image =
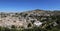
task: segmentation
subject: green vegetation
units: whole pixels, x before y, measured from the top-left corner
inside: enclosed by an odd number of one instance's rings
[[[22,28],[18,29],[13,25],[12,24],[11,29],[4,27],[0,27],[0,31],[60,31],[60,16],[51,16],[47,18],[49,20],[42,20],[42,22],[45,21],[47,22],[43,24],[42,27],[44,26],[44,28],[38,27],[34,27],[30,29],[20,29]],[[54,23],[52,22],[56,22],[58,25],[57,26],[53,26]],[[29,27],[32,25],[29,23],[28,26]],[[49,18],[52,18],[50,21]],[[33,20],[32,22],[34,22]],[[45,25],[46,25],[46,26],[45,27]]]
[[[47,31],[39,28],[40,27],[35,27],[31,29],[19,29],[19,30],[15,28],[10,29],[5,27],[0,27],[0,31]]]

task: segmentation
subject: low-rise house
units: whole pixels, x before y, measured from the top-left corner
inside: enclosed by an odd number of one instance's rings
[[[35,25],[39,27],[41,24],[42,26],[42,22],[36,21],[35,20],[34,25]]]

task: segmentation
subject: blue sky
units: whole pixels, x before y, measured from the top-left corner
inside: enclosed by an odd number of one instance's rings
[[[0,0],[0,12],[18,12],[25,11],[38,9],[47,10],[60,10],[60,0]]]

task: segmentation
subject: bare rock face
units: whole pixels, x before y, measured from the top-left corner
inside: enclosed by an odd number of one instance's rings
[[[25,29],[35,27],[37,27],[35,26],[40,27],[41,25],[41,29],[43,26],[45,29],[46,25],[49,26],[46,24],[52,25],[50,24],[54,24],[52,23],[56,21],[54,20],[57,18],[51,18],[55,16],[55,14],[58,14],[59,16],[60,14],[59,14],[60,12],[59,13],[52,11],[48,11],[40,10],[34,10],[32,11],[25,12],[19,13],[2,13],[4,12],[0,13],[0,26],[5,27],[11,28],[13,25],[17,28],[27,28]],[[57,23],[55,23],[54,26],[55,26],[55,24],[57,25]],[[49,22],[50,23],[48,23],[48,22]],[[52,21],[52,20],[53,20],[53,21]]]

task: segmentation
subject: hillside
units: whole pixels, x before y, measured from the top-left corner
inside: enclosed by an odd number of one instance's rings
[[[15,13],[9,13],[1,12],[0,15],[0,26],[2,27],[6,27],[10,29],[14,28],[19,29],[27,29],[30,30],[28,29],[34,30],[32,29],[36,28],[36,30],[34,31],[37,31],[37,30],[38,29],[38,31],[52,31],[56,30],[54,31],[60,31],[60,11],[52,11],[40,10],[33,10],[31,11],[23,12],[17,13],[19,12]],[[37,28],[35,27],[37,27],[39,28]]]

